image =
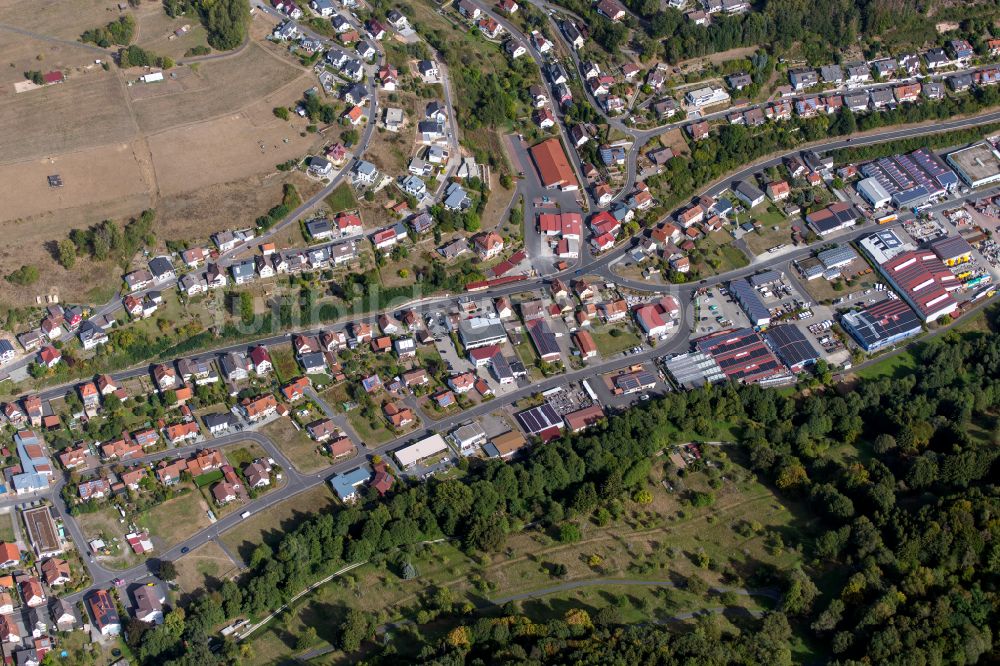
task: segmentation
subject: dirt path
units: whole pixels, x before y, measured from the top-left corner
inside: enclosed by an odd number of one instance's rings
[[[666,580],[646,580],[603,578],[569,581],[547,588],[502,597],[490,600],[492,604],[499,606],[507,603],[547,596],[561,592],[587,588],[597,586],[626,586],[651,587],[677,589],[678,585],[672,581]],[[771,588],[751,589],[745,588],[709,587],[711,591],[719,593],[731,592],[741,596],[759,596],[774,600],[780,598],[777,590]]]
[[[7,24],[0,23],[0,30],[12,32],[38,40],[88,50],[94,53],[99,53],[105,56],[110,56],[110,50],[86,43],[73,40],[68,40],[50,36],[30,31]]]

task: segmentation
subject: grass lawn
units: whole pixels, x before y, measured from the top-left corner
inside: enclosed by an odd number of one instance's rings
[[[220,585],[226,579],[237,573],[239,568],[216,542],[207,542],[176,560],[178,575],[177,582],[181,590],[186,594],[190,595],[202,590],[211,591]]]
[[[329,484],[322,483],[289,499],[254,514],[223,534],[222,539],[226,546],[247,562],[253,550],[259,543],[277,544],[285,530],[291,529],[307,515],[321,512],[330,508],[338,502]]]
[[[693,267],[701,275],[718,274],[744,267],[750,263],[745,254],[733,245],[731,236],[727,232],[719,231],[708,236],[697,242],[697,247],[704,260],[696,263]]]
[[[319,394],[323,401],[335,410],[339,412],[344,412],[343,405],[351,400],[347,392],[347,387],[346,382],[342,382],[326,389]]]
[[[266,453],[262,447],[255,442],[247,440],[226,447],[224,453],[228,461],[234,468],[239,469],[259,458],[266,457]]]
[[[106,556],[102,555],[96,556],[96,560],[101,564],[110,568],[125,569],[140,563],[140,559],[127,545],[124,539],[125,527],[120,521],[120,514],[111,505],[94,512],[81,514],[75,517],[81,529],[88,540],[99,538],[105,541],[112,554]]]
[[[753,218],[762,224],[759,230],[747,234],[743,237],[751,251],[758,255],[765,254],[768,249],[783,244],[791,244],[792,220],[776,209],[773,211],[765,208],[759,213],[755,213]]]
[[[369,447],[373,444],[379,445],[390,441],[398,436],[388,429],[385,421],[379,418],[378,427],[373,428],[371,423],[362,415],[359,409],[351,410],[347,415],[349,424],[354,430],[360,441],[365,442]],[[417,427],[420,423],[416,423],[408,427],[410,429]]]
[[[273,364],[274,369],[279,382],[285,383],[290,381],[300,374],[300,369],[296,360],[290,343],[281,345],[274,346],[268,348]]]
[[[532,345],[526,335],[522,344],[513,345],[519,358],[523,363],[529,374],[530,379],[537,381],[542,379],[542,375],[540,370],[535,365],[538,359]]]
[[[354,208],[358,205],[353,192],[348,182],[344,182],[339,186],[329,195],[324,200],[326,204],[334,213],[345,210]]]
[[[865,379],[873,379],[881,377],[889,377],[898,379],[913,373],[916,369],[916,360],[909,351],[902,351],[854,372],[856,376]]]
[[[11,543],[15,541],[15,534],[13,526],[13,515],[10,511],[0,514],[0,541]]]
[[[630,329],[608,326],[592,328],[591,334],[601,356],[605,358],[609,358],[627,349],[641,344],[642,342],[638,335]],[[620,334],[613,335],[612,331],[616,331]]]
[[[193,481],[198,488],[202,488],[208,485],[223,480],[223,472],[220,470],[211,470],[213,471],[206,472],[194,478]]]
[[[166,547],[171,547],[210,525],[206,512],[210,509],[199,492],[189,492],[156,506],[140,517],[139,523],[150,531],[151,535],[163,541]]]
[[[310,438],[304,430],[296,430],[289,418],[279,418],[262,427],[261,432],[271,438],[281,449],[285,455],[298,471],[306,473],[317,471],[330,465],[331,459],[318,452],[318,444]]]

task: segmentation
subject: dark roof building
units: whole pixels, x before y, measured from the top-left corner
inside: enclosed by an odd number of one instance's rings
[[[764,335],[766,340],[782,362],[792,371],[797,373],[819,360],[820,354],[805,336],[796,324],[785,324],[768,328]]]
[[[558,434],[564,426],[563,419],[550,404],[546,402],[541,405],[530,408],[520,412],[516,416],[519,425],[528,435],[537,436],[548,439]]]
[[[548,324],[544,319],[536,319],[527,324],[528,331],[539,357],[546,362],[554,362],[560,360],[560,351],[554,334]]]
[[[730,292],[755,327],[765,326],[770,323],[770,312],[760,298],[757,292],[746,279],[733,280],[729,285]]]
[[[848,202],[842,202],[838,201],[820,210],[813,212],[806,216],[806,221],[818,235],[823,236],[845,229],[853,227],[862,216],[855,206]]]
[[[916,312],[900,299],[887,299],[841,316],[841,323],[843,327],[865,351],[872,352],[921,333],[921,321]]]
[[[792,378],[758,332],[750,328],[738,329],[740,330],[725,331],[695,340],[695,349],[713,358],[726,378],[745,383],[773,384],[787,381]]]

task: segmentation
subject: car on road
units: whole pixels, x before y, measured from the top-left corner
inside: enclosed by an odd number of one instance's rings
[[[125,580],[119,577],[120,578],[114,578],[112,582],[116,587],[120,587],[125,585]]]
[[[189,552],[190,548],[186,546],[185,546],[181,548],[181,554],[185,554]]]

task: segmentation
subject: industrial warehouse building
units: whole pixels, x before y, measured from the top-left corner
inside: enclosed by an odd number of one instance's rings
[[[942,162],[940,158],[926,149],[922,148],[907,154],[881,158],[862,165],[860,170],[864,176],[875,179],[881,187],[891,198],[892,203],[898,207],[919,206],[952,190],[958,185],[958,176]]]
[[[887,190],[879,183],[878,179],[871,177],[860,180],[856,187],[859,194],[869,203],[875,208],[880,208],[889,204],[892,200],[891,196]]]
[[[868,306],[856,311],[846,313],[841,316],[841,323],[843,327],[866,352],[873,352],[918,334],[921,330],[921,321],[915,311],[901,300],[891,298]]]
[[[900,254],[879,265],[879,269],[893,288],[918,314],[923,321],[929,322],[951,314],[958,309],[958,303],[949,292],[961,287],[957,279],[947,267],[930,250],[917,250]]]
[[[820,354],[805,336],[796,324],[783,324],[768,328],[764,335],[767,342],[787,368],[796,373],[803,371],[806,367],[813,364],[820,358]]]
[[[746,314],[752,324],[756,327],[767,326],[770,322],[770,312],[764,304],[756,291],[746,279],[732,281],[728,286],[731,294]]]
[[[538,172],[541,183],[545,188],[550,189],[558,188],[564,191],[570,191],[580,189],[575,174],[567,158],[561,142],[555,138],[551,138],[532,147],[530,153]]]
[[[771,385],[795,381],[793,377],[767,344],[760,333],[750,328],[722,332],[695,340],[695,350],[712,357],[725,378],[745,383],[758,383],[762,385]]]
[[[1000,181],[1000,155],[989,142],[983,141],[967,148],[962,149],[949,154],[946,159],[963,181],[973,188],[979,187]]]
[[[410,445],[405,446],[395,451],[394,454],[401,467],[406,468],[410,467],[418,462],[431,456],[448,450],[447,444],[442,436],[438,434],[434,434]]]
[[[463,345],[466,350],[501,344],[507,339],[506,330],[502,322],[496,318],[476,317],[478,318],[464,319],[459,322],[459,336]]]
[[[530,436],[538,436],[547,441],[553,437],[557,436],[564,426],[564,420],[548,402],[522,411],[514,415],[521,429]]]

